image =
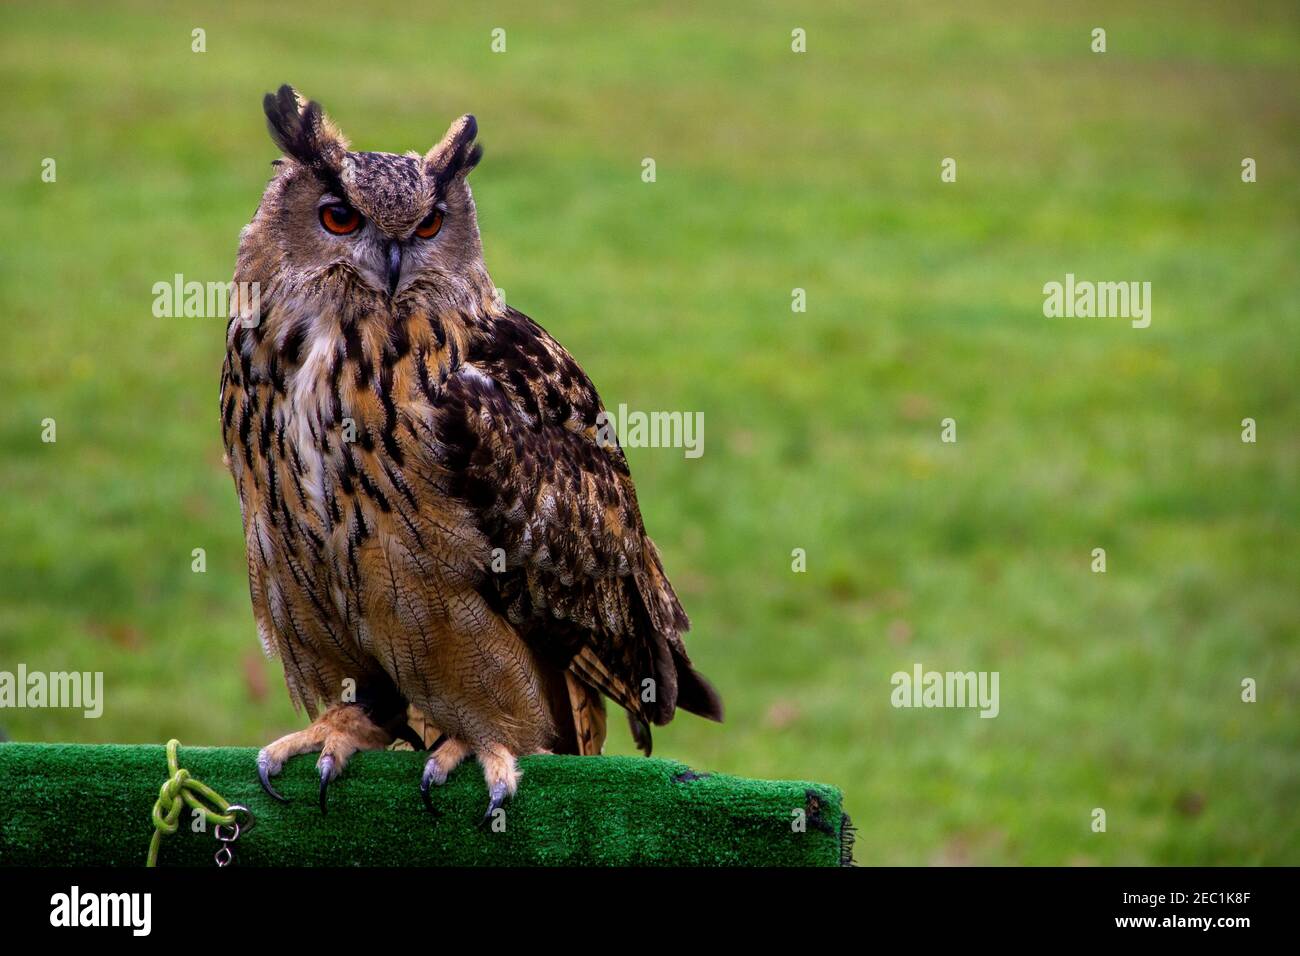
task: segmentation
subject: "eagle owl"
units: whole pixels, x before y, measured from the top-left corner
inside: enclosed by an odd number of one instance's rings
[[[255,622],[266,652],[281,657],[290,696],[314,722],[261,750],[257,773],[268,792],[281,799],[269,779],[294,755],[319,751],[320,802],[355,751],[385,747],[401,736],[430,748],[419,786],[431,811],[430,788],[472,754],[484,770],[491,814],[518,786],[517,756],[543,752],[599,754],[605,738],[604,695],[626,709],[638,746],[650,752],[650,725],[669,722],[677,708],[721,720],[721,698],[691,664],[681,637],[690,625],[643,524],[624,452],[597,420],[603,408],[590,380],[566,350],[531,318],[501,303],[483,262],[476,210],[466,178],[481,157],[474,116],[462,116],[426,155],[354,151],[321,109],[286,85],[263,101],[270,132],[284,154],[240,243],[234,281],[258,284],[258,315],[232,315],[221,382],[221,415],[226,453],[240,501]],[[435,730],[417,737],[411,725]]]

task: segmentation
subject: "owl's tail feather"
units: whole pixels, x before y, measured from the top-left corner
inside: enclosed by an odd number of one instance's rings
[[[653,739],[650,724],[629,709],[626,713],[628,722],[636,747],[647,757],[651,755],[653,748]]]
[[[565,672],[564,676],[572,719],[573,739],[573,752],[582,755],[598,755],[603,751],[606,735],[606,715],[603,697],[598,690],[590,687],[571,672]]]
[[[674,662],[677,668],[677,706],[689,712],[713,721],[723,722],[724,708],[721,697],[713,686],[704,676],[694,669],[688,659],[673,650]]]
[[[668,723],[679,708],[707,719],[722,722],[725,709],[720,695],[707,679],[694,669],[686,655],[670,645],[669,652],[675,672],[675,699],[671,710],[664,706],[650,713],[650,722],[640,714],[639,709],[627,708],[628,721],[635,744],[647,756],[651,755],[653,746],[651,722],[662,725]]]

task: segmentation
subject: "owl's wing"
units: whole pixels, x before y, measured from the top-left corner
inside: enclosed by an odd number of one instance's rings
[[[491,334],[478,336],[469,343],[462,365],[449,377],[436,405],[434,456],[446,474],[448,491],[468,504],[497,559],[479,588],[540,655],[601,691],[628,710],[639,745],[649,749],[648,723],[665,724],[678,707],[719,721],[722,703],[714,689],[693,669],[680,636],[690,624],[665,573],[657,549],[645,532],[625,454],[600,415],[603,409],[591,381],[567,352],[530,318],[512,309],[493,322]]]

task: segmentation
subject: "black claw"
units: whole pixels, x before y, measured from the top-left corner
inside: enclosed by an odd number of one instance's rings
[[[430,790],[432,780],[437,766],[431,756],[449,739],[445,733],[439,736],[429,748],[430,757],[426,762],[420,785],[421,795],[425,806],[429,813],[435,816],[441,816],[440,812],[433,806]]]
[[[319,764],[320,774],[320,783],[319,794],[320,808],[323,815],[327,813],[327,790],[330,780],[330,776],[334,763],[333,757],[326,755],[321,757]]]
[[[439,811],[434,807],[431,797],[431,785],[437,765],[436,765],[431,757],[427,762],[421,780],[420,787],[422,799],[427,810],[434,816],[440,816]]]
[[[504,803],[507,795],[507,789],[505,781],[499,781],[491,785],[489,792],[489,804],[486,812],[479,824],[480,828],[487,827],[490,823],[494,814]]]
[[[257,761],[257,767],[259,779],[263,788],[268,795],[283,803],[287,803],[290,801],[272,787],[268,770],[268,762],[263,754],[259,754]]]

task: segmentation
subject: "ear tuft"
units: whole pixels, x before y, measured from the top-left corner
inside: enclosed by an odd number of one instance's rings
[[[425,158],[426,172],[442,186],[456,178],[463,178],[477,165],[483,155],[482,147],[475,142],[478,130],[476,118],[470,113],[452,123],[441,141],[429,151]]]
[[[304,102],[294,88],[285,84],[274,94],[269,93],[264,97],[263,105],[272,139],[284,153],[320,175],[332,176],[337,174],[348,146],[347,142],[324,114],[319,103],[313,101]]]

